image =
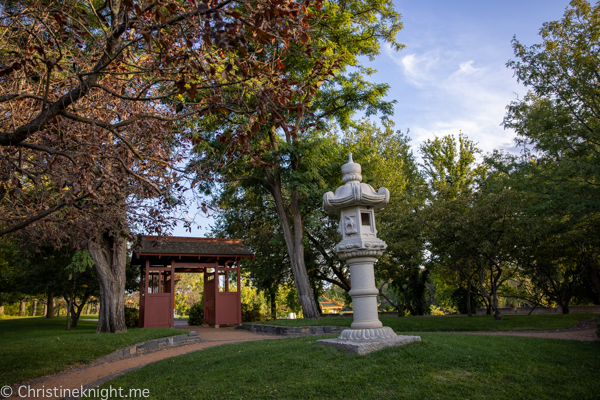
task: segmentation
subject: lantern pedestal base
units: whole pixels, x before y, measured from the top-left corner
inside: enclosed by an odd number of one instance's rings
[[[386,327],[374,329],[347,329],[343,331],[339,338],[333,339],[328,339],[318,340],[317,343],[343,350],[349,353],[353,353],[363,355],[388,347],[399,346],[421,340],[420,336],[400,336],[393,332],[392,328]]]

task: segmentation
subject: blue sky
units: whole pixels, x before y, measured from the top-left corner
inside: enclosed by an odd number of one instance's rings
[[[530,45],[542,42],[538,33],[544,22],[562,19],[568,0],[396,0],[396,8],[401,13],[404,26],[397,39],[407,47],[397,53],[384,47],[380,56],[373,62],[363,61],[378,71],[370,80],[391,85],[388,100],[397,99],[393,118],[397,128],[405,132],[409,129],[415,155],[420,143],[430,138],[463,132],[486,153],[496,149],[514,150],[514,132],[502,128],[501,124],[507,104],[526,93],[526,89],[516,82],[512,72],[504,64],[513,57],[511,42],[514,35],[523,44]],[[179,228],[173,233],[177,236],[201,236],[206,234],[210,219],[196,218],[201,227],[190,234]]]
[[[501,125],[506,105],[526,93],[526,89],[516,82],[512,71],[506,67],[506,62],[513,57],[511,42],[514,35],[523,44],[530,45],[542,42],[538,32],[544,22],[561,19],[568,2],[567,0],[495,0],[439,0],[399,1],[394,4],[403,17],[404,28],[397,37],[407,47],[395,53],[388,47],[383,49],[381,56],[369,65],[378,70],[371,80],[378,82],[386,82],[391,86],[388,98],[397,100],[394,118],[397,128],[403,131],[409,129],[415,154],[421,141],[429,138],[462,132],[478,144],[485,153],[498,149],[514,150],[514,132],[503,129]]]

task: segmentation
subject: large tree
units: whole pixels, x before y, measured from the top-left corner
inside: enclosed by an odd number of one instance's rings
[[[600,2],[593,5],[584,0],[573,0],[566,9],[562,20],[545,23],[540,31],[542,43],[530,46],[524,45],[515,38],[512,42],[516,58],[508,63],[521,83],[530,90],[522,100],[512,102],[509,106],[504,125],[515,130],[518,135],[517,140],[523,147],[525,156],[518,163],[525,179],[520,187],[536,198],[537,205],[531,210],[538,217],[552,223],[554,232],[564,238],[571,248],[568,252],[581,261],[578,274],[585,277],[595,302],[600,302],[599,234],[600,230],[600,129],[600,56],[598,45],[600,38]]]
[[[245,245],[251,249],[255,256],[253,260],[245,261],[244,265],[248,276],[254,286],[269,296],[271,307],[271,317],[276,320],[276,300],[279,289],[283,284],[292,280],[290,263],[272,199],[266,191],[261,192],[248,190],[246,181],[227,183],[214,203],[219,207],[220,211],[215,217],[216,223],[211,233],[217,237],[243,238]]]
[[[386,43],[396,50],[402,47],[395,38],[402,25],[392,2],[388,0],[341,0],[326,3],[311,10],[314,15],[315,30],[308,46],[292,45],[289,55],[282,60],[282,70],[290,80],[314,84],[319,89],[296,91],[293,98],[299,105],[294,109],[273,109],[265,119],[261,120],[260,135],[243,149],[243,164],[232,164],[220,170],[221,176],[228,180],[251,179],[262,190],[267,190],[273,199],[293,272],[295,285],[305,318],[318,318],[320,315],[308,277],[305,259],[305,221],[304,206],[317,198],[315,189],[324,182],[319,166],[324,160],[319,153],[325,150],[321,145],[325,139],[319,133],[329,130],[335,120],[342,130],[349,126],[353,114],[361,110],[370,115],[381,112],[385,115],[391,113],[391,103],[382,100],[389,86],[384,84],[372,84],[366,79],[374,71],[360,64],[360,56],[372,58],[379,54],[381,44]],[[229,129],[227,125],[218,124],[207,130],[205,137],[212,145],[211,150],[205,149],[199,158],[213,158],[225,150],[219,142],[220,136]],[[283,114],[293,124],[284,126],[276,122]],[[332,75],[325,79],[318,71],[323,70]],[[313,50],[309,57],[306,50]]]
[[[517,273],[519,264],[514,249],[519,246],[519,235],[522,231],[520,219],[515,218],[519,205],[520,197],[516,191],[506,187],[495,185],[495,176],[483,165],[477,163],[475,157],[479,151],[474,143],[461,133],[457,141],[452,135],[426,141],[421,147],[429,185],[428,204],[419,214],[425,227],[431,262],[443,273],[457,275],[457,283],[466,282],[467,300],[471,300],[471,291],[476,291],[484,298],[494,311],[495,319],[501,319],[499,308],[499,288]],[[470,314],[470,303],[467,306]]]
[[[268,115],[276,124],[286,126],[285,117],[275,118],[268,112],[275,103],[279,109],[292,106],[292,91],[307,90],[307,83],[292,80],[278,68],[291,42],[309,40],[306,6],[312,3],[283,0],[236,1],[226,0],[156,2],[137,0],[76,1],[14,0],[0,4],[0,109],[2,116],[0,120],[0,236],[27,228],[28,241],[55,243],[77,239],[79,245],[89,247],[100,283],[101,307],[98,332],[117,332],[126,330],[122,311],[125,282],[125,238],[137,229],[162,234],[172,226],[164,220],[171,210],[184,201],[181,171],[177,167],[195,140],[180,121],[193,117],[211,119],[218,115],[242,115],[256,119],[255,123],[237,123],[226,141],[237,143],[256,132],[259,119]],[[204,171],[196,171],[199,179],[206,177]],[[246,102],[248,94],[255,100],[254,104]]]

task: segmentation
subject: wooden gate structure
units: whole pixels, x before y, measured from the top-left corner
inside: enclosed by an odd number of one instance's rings
[[[253,254],[243,243],[242,239],[227,239],[172,237],[162,238],[159,243],[157,237],[142,236],[133,254],[132,265],[141,265],[139,327],[174,327],[175,273],[204,273],[204,324],[218,326],[228,324],[241,324],[241,296],[240,259],[246,257],[254,258]]]

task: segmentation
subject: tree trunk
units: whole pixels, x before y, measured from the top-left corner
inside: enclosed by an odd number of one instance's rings
[[[87,305],[86,311],[86,315],[89,315],[90,314],[91,306],[91,302],[88,302]]]
[[[405,315],[406,303],[406,299],[407,295],[408,287],[402,291],[402,299],[399,310],[398,317],[404,317]]]
[[[589,273],[589,280],[591,284],[595,296],[594,303],[596,304],[600,304],[600,275],[596,266],[596,263],[592,260],[590,260],[588,269]]]
[[[78,307],[76,312],[75,308],[72,308],[71,313],[71,326],[72,328],[76,328],[77,327],[79,318],[83,307]]]
[[[283,231],[287,249],[291,264],[294,277],[294,281],[298,297],[301,304],[304,318],[311,318],[316,319],[320,318],[320,313],[315,301],[313,292],[310,285],[304,259],[303,232],[303,226],[299,206],[299,195],[296,189],[292,194],[291,205],[294,224],[294,232],[292,233],[287,210],[284,203],[279,178],[275,176],[271,183],[270,190],[275,202],[279,220]]]
[[[497,293],[498,286],[497,284],[499,277],[500,273],[496,274],[496,280],[493,273],[493,267],[490,267],[490,285],[492,290],[492,294],[491,305],[493,309],[494,313],[494,320],[502,320],[501,314],[499,310],[499,305]]]
[[[271,308],[271,318],[275,320],[277,319],[276,297],[276,295],[277,291],[272,288],[269,291],[270,296]]]
[[[569,308],[569,304],[567,303],[563,303],[562,305],[561,303],[562,313],[565,314],[569,314],[570,312]]]
[[[480,271],[479,290],[481,294],[487,303],[487,311],[486,315],[490,315],[493,309],[495,320],[502,320],[502,318],[498,305],[497,288],[496,284],[497,280],[495,281],[491,275],[490,280],[490,284],[492,292],[491,296],[483,287],[484,278],[483,277],[484,272],[482,268]]]
[[[73,315],[75,298],[76,280],[76,274],[73,274],[72,277],[73,281],[73,285],[71,293],[67,303],[67,330],[71,330],[70,329],[72,326],[73,328],[77,326],[77,321],[73,322]]]
[[[471,300],[471,281],[469,280],[467,284],[467,311],[468,317],[472,317]]]
[[[36,298],[33,302],[32,312],[32,316],[36,316],[36,312],[38,301]]]
[[[46,304],[47,307],[46,312],[46,318],[51,319],[49,318],[54,318],[54,300],[53,293],[49,291]]]
[[[492,288],[492,297],[490,300],[491,305],[493,310],[494,310],[494,318],[497,322],[502,320],[502,316],[500,313],[500,309],[498,305],[498,288],[495,283],[492,279],[489,279],[493,282],[491,282]]]
[[[20,304],[20,316],[25,316],[26,312],[26,303],[25,301],[21,301]]]
[[[88,245],[88,250],[95,263],[95,270],[98,277],[100,289],[100,308],[96,333],[108,332],[113,333],[127,332],[125,323],[124,308],[125,285],[126,244],[124,239],[117,235],[111,237],[108,233],[104,233],[103,236],[90,241]]]
[[[72,328],[76,328],[78,324],[78,321],[86,303],[87,301],[88,310],[89,308],[89,303],[88,301],[91,295],[92,294],[86,294],[81,300],[81,302],[78,306],[74,301],[71,311],[71,316],[72,314],[71,321],[71,326]]]
[[[70,320],[71,312],[71,307],[73,299],[73,298],[72,294],[67,301],[67,308],[66,315],[67,323],[66,330],[70,330],[71,326],[71,318]]]
[[[492,295],[489,295],[480,283],[480,292],[487,304],[487,308],[486,315],[492,315],[492,310],[495,320],[501,320],[502,318],[497,305],[497,296],[496,292],[492,287]]]
[[[2,306],[4,305],[0,306],[0,315],[3,315],[4,313],[4,306]]]
[[[499,310],[498,299],[497,293],[497,289],[494,284],[494,287],[492,288],[493,298],[493,302],[492,306],[494,310],[494,319],[497,320],[502,320],[502,318],[501,314]]]
[[[44,303],[43,310],[43,315],[46,316],[47,314],[47,305],[48,304]]]

